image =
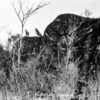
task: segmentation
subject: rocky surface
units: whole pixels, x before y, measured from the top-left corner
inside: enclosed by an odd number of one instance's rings
[[[53,22],[48,25],[44,33],[44,36],[50,38],[50,40],[56,42],[54,43],[58,44],[62,37],[65,37],[67,42],[66,41],[67,45],[68,46],[64,46],[65,48],[69,46],[72,46],[70,47],[74,48],[73,53],[73,58],[75,61],[78,57],[80,59],[81,63],[79,64],[79,68],[82,69],[83,69],[84,66],[88,66],[86,68],[88,72],[90,70],[92,65],[95,66],[91,69],[96,68],[99,63],[99,55],[100,45],[99,47],[100,43],[100,19],[93,18],[89,18],[83,17],[77,15],[71,14],[61,14],[63,15],[59,15]],[[72,38],[72,40],[69,39]],[[70,44],[68,43],[71,42]]]
[[[72,50],[72,55],[70,59],[75,62],[78,58],[78,66],[77,66],[79,70],[79,79],[77,83],[76,95],[79,94],[83,93],[82,92],[81,90],[83,86],[87,86],[86,82],[87,83],[91,77],[93,80],[97,80],[97,77],[100,70],[100,36],[100,19],[98,18],[89,18],[76,15],[72,14],[61,14],[63,15],[59,15],[53,22],[48,25],[44,33],[44,36],[50,38],[50,40],[58,44],[62,37],[65,37],[66,39],[66,43],[64,44],[68,44],[62,48],[68,49],[68,48]],[[84,82],[81,82],[81,80],[84,80]],[[67,54],[67,51],[66,52]]]
[[[22,51],[22,60],[25,61],[30,57],[32,57],[36,56],[41,53],[41,57],[39,60],[40,65],[36,68],[39,68],[49,73],[50,72],[56,74],[54,75],[58,74],[57,71],[60,63],[60,68],[63,68],[65,65],[69,63],[79,61],[77,62],[77,66],[79,73],[79,78],[77,83],[77,87],[75,92],[76,96],[77,94],[81,94],[82,92],[81,90],[83,86],[87,87],[87,83],[91,77],[93,80],[97,80],[97,76],[100,69],[100,19],[98,18],[92,18],[84,17],[72,14],[62,14],[55,18],[53,22],[50,23],[47,27],[44,32],[44,36],[40,35],[37,37],[23,37],[22,44],[23,42]],[[66,57],[68,62],[68,63],[65,60]],[[84,82],[81,82],[81,80],[84,80]]]

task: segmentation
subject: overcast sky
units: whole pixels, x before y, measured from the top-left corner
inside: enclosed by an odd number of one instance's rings
[[[89,9],[93,14],[92,13],[91,17],[99,17],[100,15],[100,11],[99,13],[100,7],[100,0],[42,0],[43,1],[47,3],[48,2],[50,2],[50,4],[39,10],[40,11],[28,19],[26,23],[25,28],[26,29],[31,33],[31,37],[33,35],[35,35],[34,28],[38,28],[41,33],[43,34],[44,31],[48,24],[54,20],[59,14],[68,13],[72,13],[80,15],[83,15],[84,17],[84,13],[85,9]],[[1,27],[5,26],[1,32],[0,33],[0,37],[1,41],[5,41],[7,38],[7,32],[12,31],[14,33],[20,33],[21,28],[20,24],[21,25],[19,20],[14,11],[14,10],[12,6],[12,2],[13,0],[0,0],[0,27]],[[30,5],[29,6],[33,3],[38,4],[41,0],[26,0],[26,2]],[[17,3],[17,0],[14,0],[15,3],[15,5],[18,9]],[[25,0],[23,0],[24,2]]]

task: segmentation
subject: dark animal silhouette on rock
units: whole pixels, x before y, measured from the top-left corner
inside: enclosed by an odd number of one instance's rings
[[[42,35],[36,27],[35,30],[38,36],[41,37]]]
[[[26,36],[29,36],[29,33],[27,29],[25,29]]]

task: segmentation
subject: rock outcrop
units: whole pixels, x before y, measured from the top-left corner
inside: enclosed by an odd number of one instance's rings
[[[44,36],[49,38],[52,41],[57,44],[59,43],[62,37],[65,37],[66,41],[66,42],[64,43],[68,45],[63,46],[63,49],[67,50],[65,52],[67,53],[68,48],[69,49],[72,51],[72,55],[70,59],[70,61],[75,62],[78,58],[78,62],[77,66],[79,71],[79,78],[77,84],[77,88],[75,94],[81,94],[82,92],[81,90],[83,86],[87,86],[88,81],[92,78],[94,81],[98,79],[98,74],[100,70],[100,19],[98,18],[89,18],[76,15],[72,14],[61,14],[63,15],[59,15],[53,22],[48,25],[44,33]],[[84,82],[82,81],[81,83],[81,80],[84,80]]]
[[[39,37],[23,37],[22,59],[24,61],[26,61],[31,54],[31,57],[38,54],[42,51],[40,60],[39,58],[40,65],[37,67],[49,73],[50,72],[54,72],[54,74],[57,74],[57,69],[59,65],[60,62],[61,66],[60,64],[61,67],[59,68],[63,68],[66,63],[69,64],[67,63],[76,62],[78,59],[77,65],[79,77],[77,84],[76,95],[79,94],[83,93],[82,92],[81,90],[83,86],[87,86],[87,83],[91,77],[94,81],[99,77],[97,77],[100,70],[100,19],[98,18],[89,18],[76,15],[72,14],[62,14],[55,18],[53,22],[50,23],[45,30],[44,35],[39,35]],[[68,62],[65,61],[65,58],[68,58],[66,59]],[[82,81],[81,83],[81,80],[84,80],[84,82]]]

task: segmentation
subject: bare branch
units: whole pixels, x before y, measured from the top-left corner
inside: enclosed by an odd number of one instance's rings
[[[50,3],[45,4],[47,3],[42,4],[41,2],[36,8],[31,10],[30,14],[32,14],[41,8],[49,4]]]
[[[34,4],[30,7],[28,9],[28,5],[27,8],[26,6],[27,10],[25,13],[23,6],[24,1],[23,3],[21,0],[18,1],[19,7],[19,11],[17,11],[15,7],[14,2],[12,3],[14,10],[18,17],[21,23],[21,31],[20,44],[18,51],[18,65],[20,65],[20,56],[21,58],[20,53],[21,55],[20,51],[22,46],[22,40],[23,32],[25,24],[29,17],[37,13],[39,9],[49,4],[50,3],[45,3],[41,2],[35,7],[37,8],[33,8],[33,6],[36,4]]]
[[[38,12],[34,12],[34,13],[30,15],[30,14],[26,16],[26,17],[23,22],[24,26],[26,22],[30,16],[32,16]]]
[[[15,7],[14,2],[12,4],[15,12],[19,19],[22,24],[22,21],[20,17],[20,8],[18,13]]]
[[[28,19],[27,18],[28,15],[29,17],[33,15],[41,8],[49,4],[50,3],[44,3],[43,5],[41,1],[34,10],[34,7],[33,9],[34,3],[29,9],[27,6],[28,10],[25,14],[24,19]]]
[[[23,9],[23,3],[25,3],[25,1],[23,2],[20,0],[18,2],[20,7],[19,11],[21,12],[23,16],[22,21],[24,18],[24,14],[25,16]]]

